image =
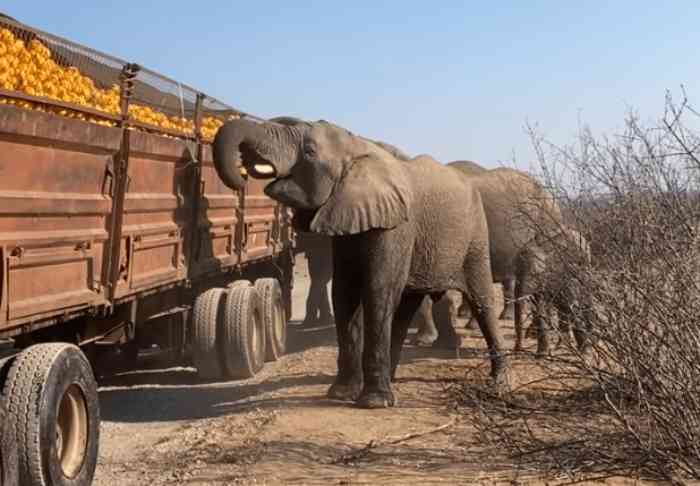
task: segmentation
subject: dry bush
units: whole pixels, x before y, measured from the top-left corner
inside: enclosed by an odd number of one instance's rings
[[[551,357],[537,363],[536,379],[514,390],[508,398],[487,396],[484,388],[466,384],[459,390],[462,404],[477,411],[484,438],[504,445],[520,467],[564,475],[573,480],[585,474],[646,476],[676,482],[700,479],[700,253],[699,236],[700,137],[693,127],[700,119],[684,95],[680,103],[667,96],[665,113],[657,123],[645,124],[634,113],[627,117],[622,135],[596,137],[589,128],[581,128],[576,145],[565,147],[550,145],[531,129],[531,135],[538,155],[542,181],[559,199],[568,223],[587,237],[592,251],[591,263],[572,257],[567,248],[561,247],[547,264],[559,275],[549,274],[538,283],[544,292],[556,292],[564,281],[568,291],[574,290],[578,300],[570,309],[572,324],[588,329],[593,343],[591,353],[582,353],[567,338]]]

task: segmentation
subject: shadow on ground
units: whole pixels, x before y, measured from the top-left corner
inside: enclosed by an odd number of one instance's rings
[[[220,382],[213,383],[200,380],[194,368],[183,367],[177,363],[151,362],[120,374],[104,378],[100,382],[99,396],[102,420],[121,422],[162,422],[213,417],[243,409],[249,399],[291,387],[330,384],[334,370],[318,370],[324,373],[306,373],[297,374],[286,372],[282,363],[267,363],[260,375],[249,380]],[[302,327],[298,321],[292,321],[288,328],[288,355],[294,355],[316,347],[335,344],[335,328],[331,325],[308,328]],[[283,399],[277,399],[277,404],[282,404]]]

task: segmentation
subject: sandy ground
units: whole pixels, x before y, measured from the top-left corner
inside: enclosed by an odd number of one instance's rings
[[[130,371],[110,379],[99,388],[102,417],[100,457],[94,485],[160,485],[393,484],[498,484],[547,483],[522,473],[482,441],[463,413],[456,415],[447,388],[458,379],[483,379],[487,372],[483,342],[478,332],[462,330],[463,342],[459,359],[454,351],[406,346],[395,389],[399,404],[393,409],[369,411],[355,408],[350,404],[327,400],[324,396],[335,371],[336,345],[333,325],[304,329],[300,325],[308,283],[302,259],[294,291],[295,316],[289,326],[289,353],[277,363],[267,363],[262,372],[252,380],[214,383],[199,383],[192,368],[159,366]],[[512,340],[512,322],[505,322],[505,333]]]

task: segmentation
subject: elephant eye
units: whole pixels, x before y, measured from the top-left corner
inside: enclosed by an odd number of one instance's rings
[[[314,158],[317,154],[316,149],[313,145],[309,144],[306,144],[304,148],[304,152],[307,158]]]

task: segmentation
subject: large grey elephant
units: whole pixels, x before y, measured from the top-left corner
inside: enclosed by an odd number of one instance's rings
[[[310,284],[305,309],[304,325],[311,326],[331,322],[333,317],[328,294],[328,283],[332,280],[333,270],[331,237],[306,231],[302,229],[297,234],[296,254],[303,253],[307,261]],[[406,161],[411,158],[400,149],[389,143],[362,137],[384,149],[398,159]],[[300,118],[289,116],[279,116],[268,119],[269,121],[289,126],[302,125],[308,123]]]
[[[505,306],[499,318],[510,318],[513,314],[513,300],[516,277],[516,261],[521,250],[534,241],[537,234],[536,225],[543,227],[554,227],[560,224],[562,219],[558,206],[551,196],[532,178],[526,174],[513,169],[503,168],[487,170],[472,161],[456,161],[447,165],[470,181],[481,194],[488,224],[490,245],[490,259],[494,282],[503,283]],[[440,322],[440,333],[431,318],[420,321],[417,341],[421,344],[428,344],[440,337],[436,344],[451,346],[456,337],[452,327]]]
[[[311,231],[331,236],[333,241],[333,302],[339,350],[337,377],[328,392],[330,398],[355,399],[360,407],[373,408],[392,406],[395,402],[390,383],[394,377],[409,324],[424,296],[456,289],[466,293],[490,351],[492,376],[497,385],[506,385],[509,367],[494,307],[487,223],[480,194],[466,178],[454,177],[454,171],[427,157],[404,164],[378,145],[324,121],[292,125],[235,120],[226,123],[218,131],[213,144],[214,164],[223,182],[235,188],[243,166],[250,177],[271,179],[264,191],[268,196],[295,209],[295,217]]]

